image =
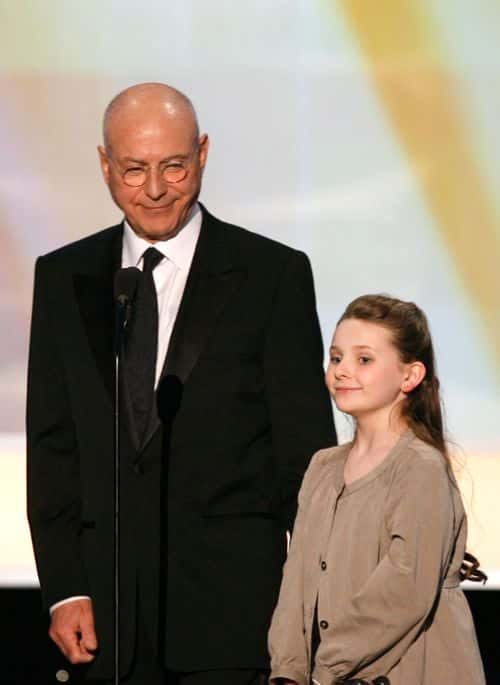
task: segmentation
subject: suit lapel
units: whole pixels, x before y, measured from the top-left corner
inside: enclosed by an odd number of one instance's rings
[[[159,403],[167,406],[168,410],[176,409],[177,399],[167,396],[172,393],[180,393],[206,344],[213,329],[225,306],[244,278],[245,272],[232,255],[225,240],[224,230],[220,222],[203,209],[203,221],[198,242],[183,296],[170,341],[163,369],[158,393]],[[160,425],[156,411],[154,411],[144,448]],[[164,406],[160,410],[160,414],[164,415]]]
[[[78,265],[77,270],[73,277],[75,294],[91,351],[104,386],[111,402],[114,403],[114,378],[115,374],[114,355],[114,329],[115,325],[113,285],[115,272],[120,267],[123,226],[117,226],[108,233],[101,250],[95,252],[95,259]]]
[[[241,282],[244,272],[234,261],[224,241],[223,231],[216,220],[205,211],[202,228],[184,294],[172,334],[162,374],[176,375],[184,385],[201,353],[216,322],[228,300]]]

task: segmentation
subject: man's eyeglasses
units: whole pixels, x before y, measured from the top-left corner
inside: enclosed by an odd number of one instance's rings
[[[177,183],[185,179],[189,171],[189,159],[185,160],[173,160],[159,165],[159,172],[164,181],[171,184]],[[121,176],[124,183],[131,187],[140,187],[146,183],[148,176],[151,171],[151,167],[135,165],[129,165],[124,170],[119,168],[116,162],[110,157],[107,158],[112,161],[115,167]]]
[[[185,163],[179,162],[172,162],[159,167],[161,177],[168,183],[177,183],[185,179],[188,173],[188,167]],[[131,167],[120,171],[123,180],[126,185],[133,187],[139,187],[145,184],[151,169],[142,167]]]
[[[185,163],[177,162],[173,162],[160,166],[160,173],[163,179],[168,183],[177,183],[185,179],[188,173],[188,167]],[[125,184],[134,187],[145,185],[150,168],[135,167],[131,167],[122,172],[122,178]]]

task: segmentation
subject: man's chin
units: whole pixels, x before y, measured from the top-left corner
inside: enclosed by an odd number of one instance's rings
[[[155,242],[163,240],[167,240],[175,236],[179,231],[182,226],[181,222],[150,221],[141,223],[140,227],[137,223],[132,224],[129,220],[131,226],[137,235],[151,242]]]
[[[151,242],[155,242],[169,239],[175,237],[186,223],[191,213],[190,210],[181,212],[171,210],[174,209],[170,206],[163,209],[156,209],[150,210],[143,208],[140,217],[140,223],[137,221],[132,221],[128,218],[129,223],[137,235]]]

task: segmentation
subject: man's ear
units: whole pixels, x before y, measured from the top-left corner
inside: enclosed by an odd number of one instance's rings
[[[210,145],[208,134],[204,133],[199,138],[199,161],[200,167],[202,170],[205,166],[208,154],[209,148],[209,143]]]
[[[426,375],[426,367],[421,361],[416,361],[406,365],[406,373],[401,385],[401,390],[405,393],[409,393],[419,385],[424,379]]]
[[[100,164],[102,173],[105,183],[109,185],[110,167],[108,158],[106,152],[105,148],[100,145],[97,148],[98,151]]]

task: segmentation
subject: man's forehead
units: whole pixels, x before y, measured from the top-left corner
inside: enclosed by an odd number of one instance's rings
[[[196,131],[186,123],[178,121],[171,121],[166,117],[161,118],[129,118],[117,121],[108,130],[108,145],[116,154],[119,150],[120,155],[130,155],[135,156],[139,154],[156,153],[164,150],[163,154],[174,154],[190,150],[196,139]]]

